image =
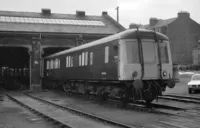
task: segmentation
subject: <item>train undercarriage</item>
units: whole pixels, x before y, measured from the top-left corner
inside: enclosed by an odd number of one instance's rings
[[[161,93],[165,90],[167,86],[171,88],[173,88],[173,80],[167,80],[163,81],[159,80],[149,80],[143,81],[139,80],[131,81],[88,81],[78,80],[80,81],[74,80],[70,80],[63,82],[61,82],[57,80],[46,81],[45,85],[48,85],[49,88],[62,88],[65,92],[70,93],[78,93],[84,95],[95,95],[99,97],[103,100],[106,100],[110,98],[119,100],[124,104],[137,101],[142,100],[149,104],[155,99],[159,96],[163,94]]]

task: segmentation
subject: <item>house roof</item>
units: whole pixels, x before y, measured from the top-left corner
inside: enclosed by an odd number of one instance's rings
[[[149,24],[147,25],[143,25],[142,28],[151,29],[152,28],[156,28],[168,25],[169,24],[176,20],[178,18],[172,18],[163,20],[162,19],[160,20],[158,20],[158,22],[154,25],[153,26]]]
[[[4,11],[0,11],[0,31],[17,32],[38,32],[65,33],[77,33],[98,34],[112,34],[120,32],[126,29],[123,26],[118,23],[106,13],[102,13],[102,15],[98,16],[87,15],[67,14],[50,13],[49,15],[46,15],[42,13],[30,12],[24,12]]]

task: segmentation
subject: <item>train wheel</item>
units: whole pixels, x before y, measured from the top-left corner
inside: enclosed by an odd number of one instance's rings
[[[69,84],[65,84],[61,87],[63,87],[64,92],[69,92]]]
[[[191,94],[192,92],[192,90],[190,89],[188,89],[188,93]]]
[[[153,100],[145,100],[146,104],[146,105],[148,108],[152,108],[152,104],[151,104]]]
[[[127,106],[129,100],[125,91],[121,91],[120,94],[121,103],[121,107],[124,108]]]

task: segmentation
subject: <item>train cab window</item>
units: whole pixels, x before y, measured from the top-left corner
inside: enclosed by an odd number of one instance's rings
[[[156,58],[155,47],[155,43],[151,42],[143,42],[142,44],[143,48],[143,52],[144,62],[148,63],[152,63],[156,62]]]
[[[85,52],[85,65],[89,64],[88,63],[88,52]]]
[[[79,56],[79,66],[81,66],[81,53]]]
[[[106,46],[105,49],[105,63],[108,63],[109,59],[109,46]]]
[[[84,51],[82,54],[82,66],[84,66],[85,60]]]
[[[139,63],[140,62],[139,57],[138,43],[137,42],[127,41],[126,44],[127,58],[127,62],[128,64],[135,63]]]
[[[169,63],[168,51],[167,44],[168,43],[163,43],[165,42],[159,44],[160,46],[160,55],[162,63]]]
[[[93,65],[93,52],[90,52],[90,65]]]

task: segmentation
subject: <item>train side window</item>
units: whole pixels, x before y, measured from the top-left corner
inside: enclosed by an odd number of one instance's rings
[[[52,60],[52,69],[54,69],[54,60]]]
[[[66,67],[68,67],[68,55],[66,58]]]
[[[69,56],[68,61],[68,67],[71,67],[71,61],[70,63],[71,57],[72,56]]]
[[[57,59],[54,60],[54,66],[56,70],[58,66]]]
[[[90,52],[90,65],[93,65],[93,52]]]
[[[73,57],[71,57],[71,67],[73,67]]]
[[[105,63],[108,63],[109,59],[109,46],[106,46],[105,49]]]
[[[88,52],[85,52],[85,65],[89,64],[88,63]]]
[[[81,53],[79,56],[79,66],[81,66]]]
[[[68,69],[69,65],[69,56],[67,56],[66,59],[66,66]]]
[[[53,69],[53,60],[51,60],[51,69]]]
[[[46,65],[46,69],[49,69],[49,61],[47,61]]]
[[[51,61],[49,61],[49,69],[51,69]]]
[[[84,66],[85,59],[84,52],[82,54],[82,66]]]
[[[60,68],[60,60],[58,60],[58,68]]]

